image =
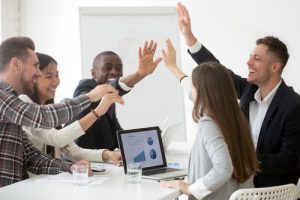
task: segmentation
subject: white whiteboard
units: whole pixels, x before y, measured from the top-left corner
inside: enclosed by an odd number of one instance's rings
[[[83,78],[90,78],[93,59],[99,52],[110,50],[115,52],[122,58],[124,75],[129,74],[137,70],[138,64],[138,47],[143,47],[144,41],[153,39],[159,44],[155,56],[156,57],[161,55],[161,49],[165,47],[165,39],[170,38],[173,42],[175,47],[179,52],[179,36],[176,11],[175,7],[152,7],[118,8],[114,7],[106,8],[80,8],[80,32],[81,44],[82,66],[82,74]],[[120,124],[124,129],[145,127],[150,126],[160,126],[164,123],[162,129],[166,129],[170,126],[177,124],[176,129],[171,132],[174,134],[174,140],[181,141],[186,141],[186,135],[183,94],[179,82],[175,78],[165,67],[162,61],[156,71],[137,84],[130,93],[124,96],[125,106],[117,106],[117,113]]]

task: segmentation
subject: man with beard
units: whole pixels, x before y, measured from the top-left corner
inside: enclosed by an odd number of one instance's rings
[[[22,180],[28,178],[27,170],[37,174],[45,173],[50,174],[56,174],[62,171],[69,171],[72,163],[63,162],[60,160],[49,157],[43,154],[34,147],[22,130],[22,126],[38,127],[43,128],[49,128],[57,126],[67,122],[91,104],[91,102],[99,101],[106,93],[113,92],[117,93],[116,89],[108,85],[105,89],[98,87],[86,94],[77,97],[73,99],[66,100],[60,103],[43,106],[23,102],[17,96],[21,94],[31,94],[34,89],[34,85],[39,75],[39,61],[35,52],[35,46],[33,41],[27,37],[12,37],[2,42],[0,49],[0,187],[8,185]],[[86,161],[80,161],[78,162],[89,163]]]
[[[139,63],[138,70],[134,73],[127,76],[123,76],[123,66],[121,58],[115,53],[111,51],[106,51],[98,54],[94,59],[91,71],[92,79],[87,79],[81,80],[74,92],[74,97],[87,93],[98,85],[110,82],[115,88],[119,90],[119,95],[125,95],[134,85],[153,72],[158,64],[161,60],[161,58],[157,58],[154,62],[153,58],[157,45],[154,41],[144,43],[143,51],[139,50]],[[94,149],[106,149],[113,150],[118,147],[116,132],[121,129],[121,127],[116,116],[115,105],[112,105],[105,115],[101,116],[86,132],[87,133],[77,139],[76,143],[83,148]],[[97,103],[93,103],[90,107],[78,115],[75,119],[79,119],[92,109],[96,107]]]
[[[257,157],[260,163],[261,171],[254,178],[254,187],[264,187],[280,185],[291,183],[297,184],[300,174],[300,96],[293,89],[285,83],[282,77],[282,73],[286,65],[289,58],[288,50],[285,44],[280,40],[272,35],[257,39],[255,48],[253,49],[247,62],[249,74],[247,78],[243,78],[232,71],[228,70],[233,80],[241,108],[245,115],[248,119],[251,127],[252,137],[256,150]],[[177,7],[179,18],[179,28],[189,48],[188,52],[199,65],[206,61],[211,61],[220,62],[203,44],[202,45],[193,34],[191,26],[191,22],[188,11],[183,4],[178,3]]]

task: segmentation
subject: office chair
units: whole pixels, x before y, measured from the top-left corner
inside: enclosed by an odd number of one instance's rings
[[[298,200],[299,198],[300,200],[300,177],[297,184],[296,196]]]
[[[297,186],[293,184],[285,184],[287,185],[274,186],[272,187],[256,188],[240,189],[236,191],[231,195],[230,200],[296,200],[297,198]]]

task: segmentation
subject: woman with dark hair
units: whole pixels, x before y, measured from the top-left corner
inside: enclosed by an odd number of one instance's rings
[[[72,141],[78,137],[84,134],[87,129],[101,116],[107,111],[111,104],[116,102],[122,104],[123,104],[123,99],[118,94],[117,90],[113,89],[114,92],[106,94],[107,88],[113,87],[109,85],[105,84],[100,87],[103,87],[103,97],[98,106],[82,118],[63,128],[59,129],[51,128],[53,129],[43,129],[39,128],[23,127],[29,138],[33,143],[35,147],[46,153],[46,145],[50,145],[55,147],[59,147],[63,156],[69,160],[76,161],[83,159],[94,162],[110,161],[115,164],[120,164],[121,160],[120,152],[99,149],[99,150],[82,149]],[[40,64],[40,74],[35,85],[35,89],[34,92],[30,98],[25,95],[20,95],[21,99],[28,102],[32,102],[43,105],[49,104],[50,107],[54,100],[56,89],[60,83],[59,74],[57,68],[57,62],[51,56],[41,53],[37,53]]]
[[[194,120],[198,125],[195,141],[191,153],[189,162],[188,179],[189,183],[182,181],[173,181],[164,183],[165,187],[172,187],[180,189],[185,194],[190,195],[188,199],[229,199],[230,195],[236,190],[242,187],[253,187],[252,178],[258,171],[259,164],[256,157],[255,150],[251,137],[249,124],[242,113],[238,105],[237,99],[232,80],[226,68],[220,64],[215,62],[206,62],[201,64],[192,71],[192,81],[177,67],[176,60],[176,52],[170,40],[168,40],[166,50],[163,50],[163,59],[168,69],[178,78],[185,89],[191,95],[194,106],[192,114]]]

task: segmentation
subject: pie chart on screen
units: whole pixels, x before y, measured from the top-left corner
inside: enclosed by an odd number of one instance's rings
[[[149,152],[151,160],[152,159],[156,159],[157,155],[156,151],[153,149],[152,148]]]

